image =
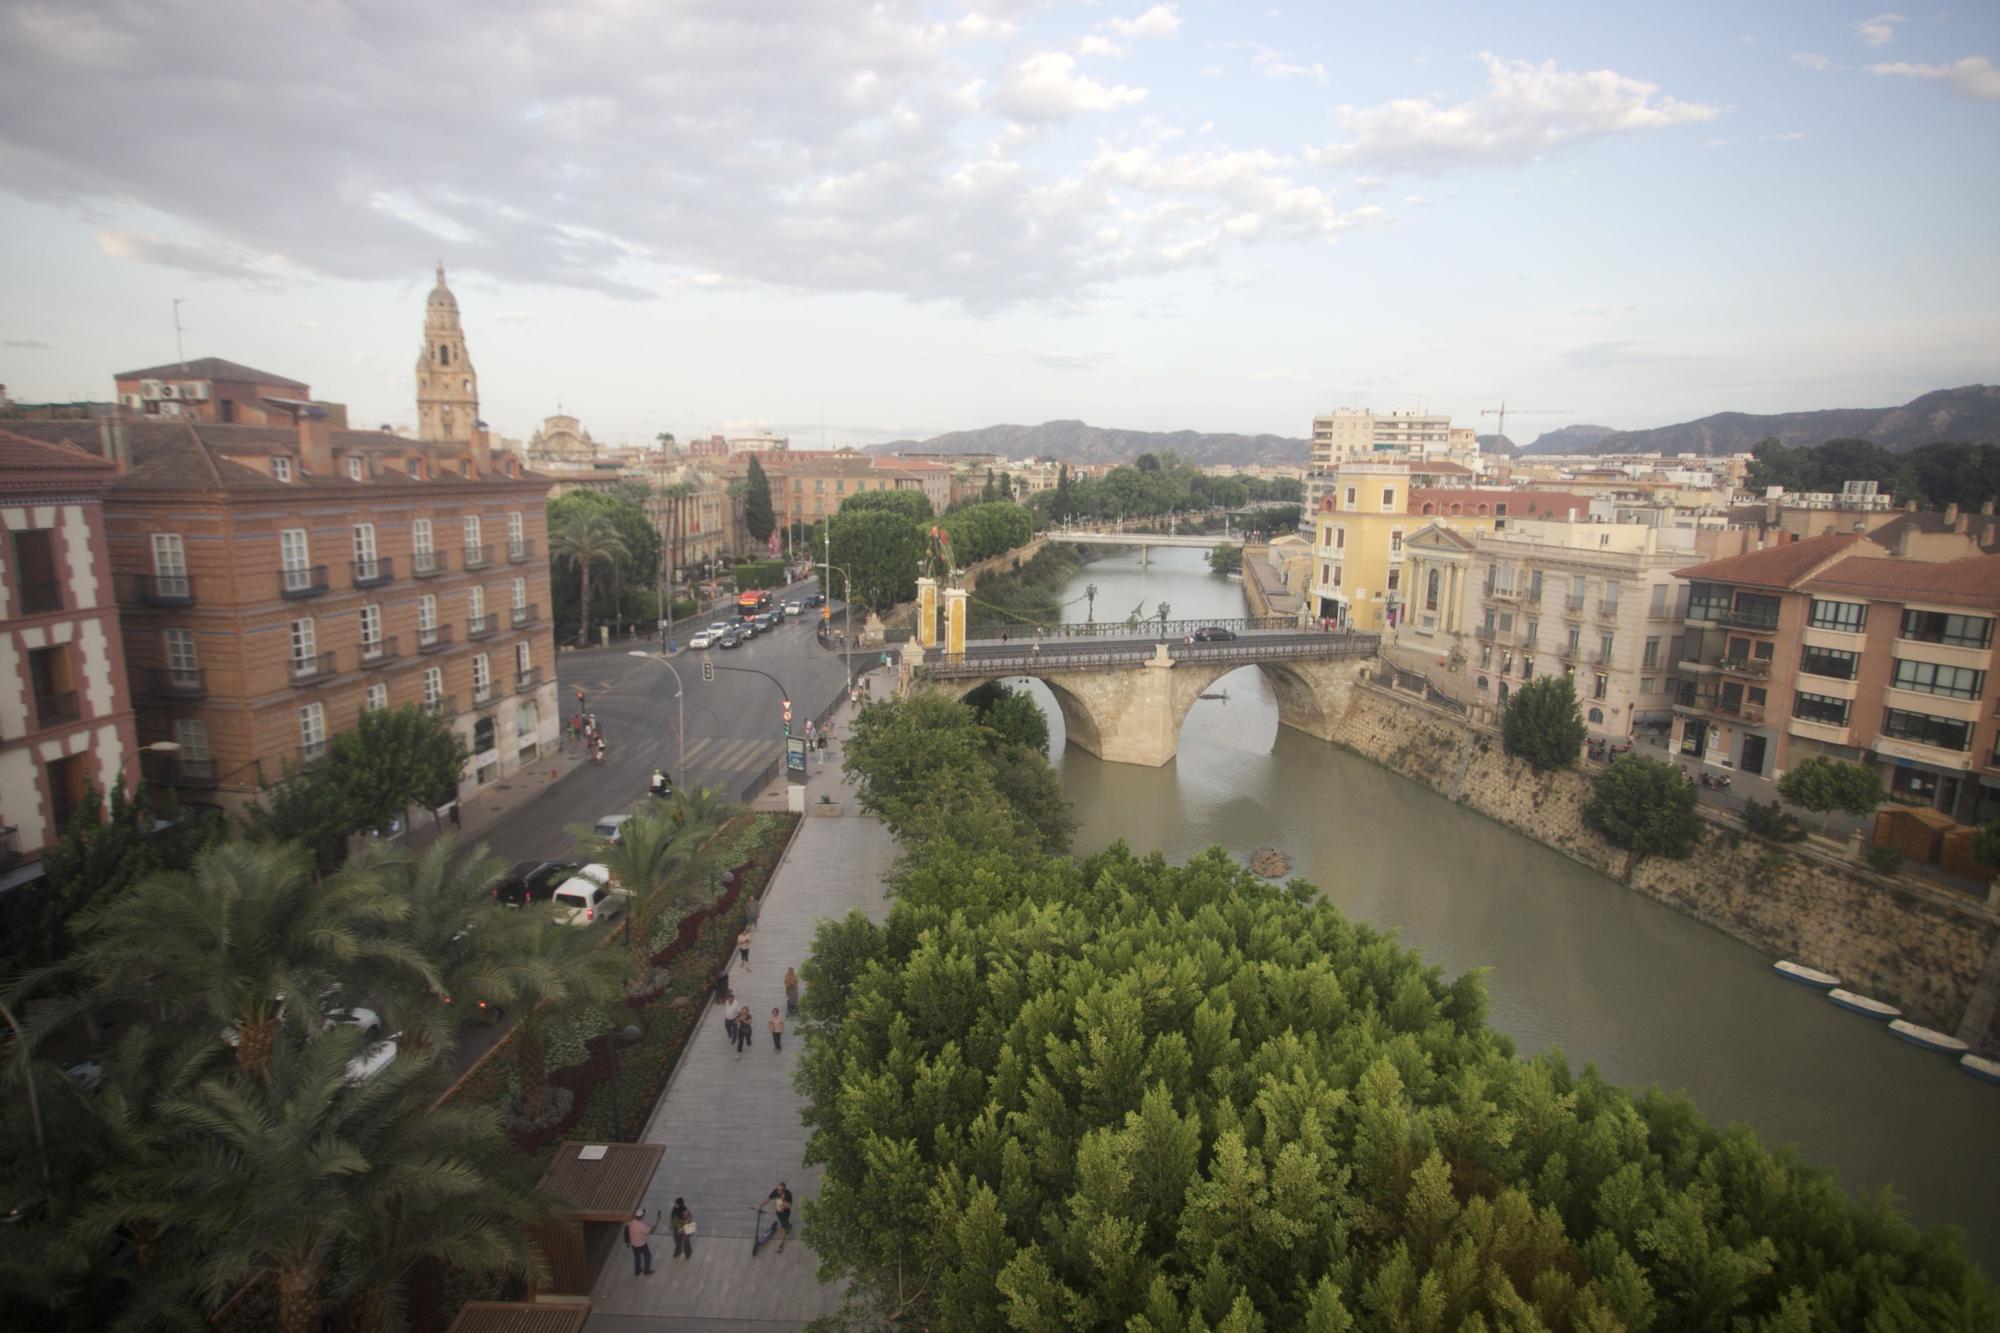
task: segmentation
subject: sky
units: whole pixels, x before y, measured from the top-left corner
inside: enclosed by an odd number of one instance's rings
[[[424,297],[442,260],[461,307],[486,421],[517,437],[561,407],[606,442],[772,428],[811,448],[1068,417],[1123,428],[1309,434],[1312,415],[1339,406],[1442,411],[1491,431],[1479,412],[1509,402],[1514,440],[1582,421],[1635,429],[1720,412],[1894,405],[1934,388],[2000,379],[2000,4],[1888,11],[1836,3],[1466,4],[782,0],[10,0],[0,13],[0,377],[20,401],[109,398],[113,372],[174,360],[176,299],[188,356],[222,356],[305,381],[359,425],[411,424]]]

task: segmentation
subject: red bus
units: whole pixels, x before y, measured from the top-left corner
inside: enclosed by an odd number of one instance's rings
[[[754,615],[769,608],[773,599],[768,590],[751,590],[740,593],[738,600],[739,616]]]

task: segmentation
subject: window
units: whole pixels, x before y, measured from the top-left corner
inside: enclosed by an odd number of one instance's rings
[[[31,615],[57,611],[63,606],[61,583],[57,576],[53,546],[53,532],[48,529],[23,529],[12,533],[21,614]]]
[[[511,554],[518,557],[524,551],[524,528],[523,515],[517,511],[508,513],[508,540]]]
[[[326,736],[323,704],[314,701],[298,709],[302,758],[309,761],[322,757],[326,749]]]
[[[484,590],[482,586],[475,585],[468,590],[467,597],[467,604],[468,616],[471,622],[476,625],[482,623],[485,617],[484,606]]]
[[[1351,486],[1346,488],[1345,493],[1345,507],[1350,510],[1357,509],[1357,488]]]
[[[364,461],[358,457],[350,457],[345,460],[345,467],[348,478],[354,481],[361,481],[364,477]]]
[[[377,556],[376,535],[373,523],[364,523],[353,526],[353,541],[355,568],[354,572],[357,579],[364,580],[374,579],[380,575],[380,565]]]
[[[1659,687],[1658,677],[1642,677],[1639,682],[1639,690],[1642,695],[1650,695],[1656,693]]]
[[[1392,529],[1390,536],[1390,550],[1392,557],[1401,555],[1403,550],[1403,531],[1399,529]]]
[[[1659,664],[1659,653],[1661,641],[1656,635],[1645,639],[1642,655],[1642,667],[1649,669],[1656,668]]]
[[[512,609],[517,612],[525,610],[526,606],[526,580],[522,578],[517,578],[512,581],[511,590],[511,601]]]
[[[435,629],[437,624],[437,599],[435,595],[425,594],[419,600],[418,626],[421,631],[430,631]]]
[[[432,521],[427,518],[415,520],[412,527],[413,551],[421,555],[427,555],[433,551],[433,532]]]
[[[1895,688],[1923,692],[1956,699],[1979,699],[1983,690],[1983,672],[1969,667],[1949,666],[1896,658],[1891,685]]]
[[[1653,618],[1663,618],[1668,614],[1667,607],[1668,586],[1664,584],[1652,584],[1649,590],[1648,617]]]
[[[1889,737],[1961,752],[1968,750],[1974,723],[1938,717],[1892,708],[1885,710],[1882,734]]]
[[[1541,600],[1543,592],[1543,571],[1538,568],[1530,571],[1529,590],[1528,595],[1531,600],[1537,602]]]
[[[293,469],[291,457],[283,455],[274,455],[271,460],[273,477],[280,482],[290,482],[293,478]]]
[[[1600,701],[1607,699],[1608,689],[1608,675],[1604,673],[1595,673],[1593,681],[1593,698]]]
[[[1530,655],[1524,655],[1521,664],[1521,677],[1523,681],[1532,679],[1534,670],[1534,658]]]
[[[480,653],[473,658],[472,669],[474,696],[475,700],[482,702],[489,698],[491,693],[491,675],[488,654]]]
[[[1619,607],[1621,592],[1621,585],[1616,581],[1608,580],[1605,584],[1600,604],[1601,613],[1607,616],[1615,615]]]
[[[1580,653],[1580,627],[1572,625],[1567,629],[1567,655],[1573,659]]]
[[[165,654],[170,680],[177,686],[199,686],[201,680],[193,630],[172,627],[163,632]]]
[[[1491,668],[1493,649],[1491,643],[1483,643],[1480,648],[1480,657],[1479,664],[1481,669]]]
[[[532,670],[532,651],[529,643],[524,641],[516,644],[516,667],[517,673],[524,676]]]
[[[1779,599],[1774,596],[1746,593],[1738,593],[1731,614],[1732,623],[1750,628],[1767,630],[1776,628],[1779,620]]]
[[[1334,546],[1336,550],[1344,550],[1345,542],[1345,531],[1344,526],[1336,526],[1334,529]]]
[[[69,833],[78,812],[87,798],[90,787],[85,755],[78,754],[48,762],[44,767],[51,800],[52,818],[56,834],[60,837]]]
[[[317,669],[316,629],[314,620],[309,617],[291,621],[290,630],[291,658],[294,674],[304,675],[313,673]]]
[[[1845,699],[1801,691],[1795,694],[1793,711],[1795,718],[1807,722],[1845,728],[1848,724],[1851,702]]]
[[[1332,582],[1333,586],[1338,587],[1342,585],[1342,569],[1338,566],[1334,566],[1332,574]]]
[[[1535,647],[1538,641],[1539,619],[1532,617],[1528,617],[1524,619],[1525,626],[1524,645],[1528,647]]]
[[[154,571],[163,593],[184,593],[186,589],[186,566],[183,540],[180,534],[156,533],[151,535]]]
[[[1799,671],[1804,674],[1846,680],[1854,680],[1858,667],[1858,653],[1822,647],[1809,644],[1802,648]]]
[[[436,709],[442,700],[442,668],[433,667],[426,670],[424,677],[424,701],[427,708]]]
[[[29,650],[28,657],[38,725],[45,728],[63,721],[73,720],[78,716],[77,701],[71,667],[70,650],[66,644]]]
[[[1321,545],[1326,548],[1331,548],[1333,543],[1333,529],[1330,527],[1321,528]]]
[[[380,605],[368,604],[361,607],[359,614],[360,641],[364,655],[372,655],[380,649],[382,637],[382,617]]]
[[[364,704],[364,711],[378,711],[387,710],[389,703],[389,692],[386,684],[378,682],[368,686]]]
[[[201,719],[177,719],[174,724],[174,740],[179,748],[175,757],[181,763],[205,763],[211,758],[205,724]]]
[[[1975,648],[1985,648],[1991,645],[1993,621],[1986,617],[1905,609],[1902,616],[1901,637],[1909,640]]]
[[[1811,605],[1809,616],[1809,627],[1852,633],[1859,633],[1865,630],[1867,604],[1827,600],[1815,598]]]
[[[310,562],[308,536],[304,529],[288,529],[281,532],[281,568],[286,574],[301,573],[307,570]],[[302,581],[296,584],[287,578],[286,587],[304,586]]]
[[[1614,649],[1614,636],[1610,634],[1602,634],[1600,638],[1598,653],[1598,662],[1608,665],[1612,660]]]
[[[496,728],[493,718],[483,717],[475,721],[471,746],[472,753],[482,755],[492,751],[496,748]],[[488,775],[478,779],[482,782],[488,780],[491,774],[489,769],[483,771]]]
[[[463,545],[469,553],[480,545],[481,521],[478,516],[468,516],[463,521]]]
[[[538,708],[532,699],[523,699],[517,706],[515,729],[517,738],[520,744],[519,754],[523,759],[534,757],[537,751]]]
[[[1393,512],[1395,505],[1395,490],[1391,487],[1384,487],[1381,491],[1381,512]]]
[[[1439,611],[1441,587],[1441,571],[1432,568],[1427,575],[1425,587],[1425,609],[1432,612]]]
[[[1322,563],[1322,584],[1331,584],[1332,580],[1331,565]]]
[[[437,349],[437,358],[439,366],[447,366],[450,362],[449,348],[447,344],[440,343]]]
[[[1400,568],[1391,568],[1387,575],[1387,591],[1394,592],[1398,590],[1400,585]]]

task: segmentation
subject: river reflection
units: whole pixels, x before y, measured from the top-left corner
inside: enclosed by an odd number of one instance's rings
[[[1087,854],[1122,837],[1135,848],[1181,859],[1215,843],[1243,857],[1260,845],[1277,846],[1346,913],[1388,929],[1450,975],[1488,966],[1491,1021],[1529,1054],[1554,1046],[1625,1084],[1684,1090],[1717,1122],[1744,1121],[1770,1143],[1794,1143],[1805,1160],[1834,1167],[1852,1192],[1892,1187],[1919,1222],[1958,1224],[1987,1273],[2000,1273],[2000,1090],[1962,1075],[1950,1060],[1896,1042],[1879,1026],[1836,1010],[1818,994],[1777,980],[1765,956],[1367,761],[1277,725],[1276,703],[1256,668],[1245,668],[1216,683],[1229,699],[1198,702],[1185,722],[1177,760],[1160,769],[1108,764],[1062,745],[1061,714],[1043,686],[1030,686],[1050,719],[1054,757],[1079,821],[1076,849]],[[1141,602],[1147,615],[1164,599],[1177,619],[1244,615],[1240,584],[1210,575],[1198,551],[1161,550],[1142,571],[1135,552],[1087,565],[1065,599],[1096,583],[1099,618],[1121,620]]]

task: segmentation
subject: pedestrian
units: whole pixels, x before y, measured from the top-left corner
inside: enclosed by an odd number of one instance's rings
[[[752,1027],[754,1020],[749,1007],[746,1003],[740,1007],[737,1013],[737,1052],[739,1059],[752,1038]]]
[[[1009,632],[1007,628],[1003,627],[1000,637],[1001,641],[1005,643],[1009,641]]]
[[[794,968],[788,967],[784,975],[783,982],[786,999],[786,1012],[791,1015],[796,1015],[798,1011],[799,985],[799,977]]]
[[[737,938],[737,945],[743,968],[746,972],[750,969],[749,952],[752,935],[751,927],[747,923]]]
[[[793,1203],[793,1196],[786,1183],[781,1180],[768,1196],[767,1200],[775,1205],[776,1224],[781,1230],[778,1248],[782,1253],[791,1231],[791,1214]]]
[[[692,1258],[692,1240],[696,1231],[695,1221],[683,1198],[677,1197],[670,1215],[670,1228],[674,1245],[673,1253],[675,1257]]]
[[[746,930],[754,929],[757,924],[761,908],[761,896],[752,896],[747,899],[745,913],[745,920]]]
[[[784,1020],[780,1009],[773,1007],[767,1026],[773,1042],[774,1051],[782,1051],[782,1037],[784,1029]]]
[[[736,1001],[732,991],[726,991],[723,1000],[725,1019],[725,1030],[728,1041],[733,1045],[736,1041],[736,1034],[737,1023],[736,1019],[737,1009]]]
[[[652,1255],[649,1242],[650,1236],[657,1225],[657,1219],[650,1226],[646,1219],[646,1210],[642,1207],[635,1211],[634,1217],[626,1224],[626,1238],[632,1250],[635,1276],[652,1275]]]

